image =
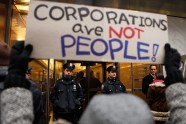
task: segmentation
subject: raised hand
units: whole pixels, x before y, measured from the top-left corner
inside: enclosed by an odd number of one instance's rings
[[[171,48],[170,44],[166,43],[168,44],[165,44],[165,60],[164,65],[165,63],[165,68],[167,75],[166,79],[165,80],[166,85],[170,85],[177,82],[183,82],[183,78],[181,70],[179,70],[180,65],[181,57],[180,53],[175,49],[173,48]]]
[[[24,42],[22,41],[16,43],[14,43],[16,44],[12,47],[9,60],[8,75],[6,78],[5,83],[5,88],[14,87],[23,87],[29,89],[30,85],[29,80],[28,82],[26,78],[25,80],[25,75],[26,71],[28,68],[28,64],[30,55],[33,49],[32,45],[28,45],[24,47]]]

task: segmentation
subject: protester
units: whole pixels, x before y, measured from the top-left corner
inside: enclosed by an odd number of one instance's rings
[[[145,96],[147,96],[147,92],[149,87],[149,84],[153,82],[153,81],[156,77],[157,70],[157,66],[155,65],[150,65],[149,67],[150,73],[142,79],[142,92],[143,92]]]
[[[166,99],[165,92],[166,86],[164,82],[164,76],[160,73],[158,73],[156,77],[156,79],[154,79],[154,80],[149,86],[147,96],[147,101],[151,109],[151,110],[161,112],[166,112],[168,111]]]
[[[0,107],[1,115],[1,124],[34,124],[32,123],[34,120],[33,110],[32,93],[28,90],[23,88],[18,87],[18,85],[15,86],[17,87],[12,87],[5,90],[1,93],[1,104],[0,102],[1,109]]]
[[[176,49],[171,48],[170,44],[166,44],[165,47],[165,68],[167,76],[165,80],[166,85],[168,86],[166,90],[166,96],[168,105],[170,112],[170,119],[169,123],[174,124],[185,124],[186,122],[186,89],[186,85],[183,81],[183,76],[181,70],[179,70],[181,59],[181,57],[179,53]]]
[[[30,83],[25,77],[25,73],[28,66],[29,57],[32,51],[32,46],[30,45],[26,45],[28,46],[24,47],[24,42],[17,42],[12,48],[9,59],[7,57],[3,56],[3,60],[1,55],[5,55],[5,54],[8,50],[7,48],[2,51],[1,50],[3,49],[0,49],[0,61],[1,65],[6,66],[8,65],[8,74],[5,79],[4,81],[0,80],[5,83],[4,84],[3,89],[4,89],[1,94],[0,101],[0,110],[1,118],[0,123],[3,124],[32,124],[33,120],[34,120],[33,111],[32,93],[28,90],[30,87]],[[2,44],[7,47],[3,41],[0,41],[0,48],[2,48]],[[8,63],[9,60],[9,64]]]
[[[90,102],[87,108],[83,114],[80,120],[79,124],[154,124],[154,122],[152,116],[152,115],[148,106],[144,101],[136,96],[129,94],[114,94],[108,95],[102,94],[100,95],[94,96]]]
[[[56,120],[60,118],[62,118],[73,123],[77,123],[78,121],[78,116],[77,114],[79,110],[81,107],[83,97],[83,93],[81,88],[77,81],[73,78],[73,71],[75,67],[76,66],[71,63],[65,63],[63,66],[63,71],[64,73],[62,79],[57,80],[53,90],[50,96],[51,102],[53,103],[55,111],[56,112],[55,115]]]
[[[121,93],[127,93],[126,89],[122,82],[121,81],[116,79],[117,75],[116,70],[117,72],[117,70],[116,66],[109,66],[107,69],[108,74],[108,78],[107,79],[102,86],[102,90],[101,92],[105,94]]]
[[[155,119],[156,124],[163,124],[167,121],[169,114],[167,104],[165,93],[166,87],[164,80],[164,78],[163,74],[159,73],[156,75],[156,79],[154,79],[152,83],[149,86],[147,96],[147,102],[150,108],[153,115],[154,121]]]

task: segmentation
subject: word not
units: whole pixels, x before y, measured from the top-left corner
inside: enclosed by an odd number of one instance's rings
[[[159,19],[141,16],[139,15],[126,14],[128,13],[125,11],[120,12],[122,13],[118,13],[113,10],[104,11],[104,9],[96,7],[91,10],[87,7],[84,7],[80,6],[76,8],[72,5],[73,6],[67,5],[69,6],[60,6],[52,5],[54,6],[49,6],[46,4],[40,4],[36,6],[34,10],[34,16],[37,20],[44,21],[48,19],[49,18],[55,21],[59,21],[64,19],[67,20],[78,20],[82,22],[83,21],[87,18],[94,22],[107,21],[108,24],[114,24],[131,25],[135,25],[141,27],[149,27],[158,28],[162,30],[162,31],[166,31],[167,29],[167,21],[163,19]],[[48,14],[43,14],[42,11],[46,11],[44,12]]]
[[[110,38],[114,37],[111,35],[114,34],[119,38],[123,37],[122,36],[122,33],[124,37],[128,39],[129,39],[133,38],[137,33],[137,38],[140,39],[141,37],[141,32],[143,32],[145,31],[138,28],[125,27],[121,27],[119,31],[117,31],[111,26],[109,26],[109,38]]]
[[[86,37],[79,36],[75,37],[72,35],[68,34],[61,36],[61,47],[62,57],[66,57],[66,51],[69,49],[73,49],[71,48],[76,47],[76,53],[73,54],[78,55],[85,55],[90,56],[88,55],[101,56],[99,57],[106,55],[109,51],[110,58],[113,60],[115,60],[115,55],[120,52],[122,52],[123,56],[121,57],[125,59],[136,60],[149,60],[150,58],[148,55],[150,47],[150,45],[146,43],[138,41],[136,47],[137,50],[136,55],[129,55],[129,53],[130,49],[128,49],[135,46],[130,46],[130,42],[128,40],[122,41],[119,39],[115,38],[108,41],[105,40],[100,38],[101,39],[94,39],[92,42],[90,38]],[[96,50],[96,49],[99,43],[100,46],[100,42],[103,46],[103,50],[101,51]],[[114,46],[117,44],[117,47]],[[154,55],[153,57],[155,57]]]

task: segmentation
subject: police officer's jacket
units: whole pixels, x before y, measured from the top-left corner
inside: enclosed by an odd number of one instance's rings
[[[82,90],[80,86],[77,82],[77,81],[72,78],[66,78],[62,77],[64,78],[57,80],[53,90],[50,96],[51,101],[54,105],[57,111],[59,112],[66,113],[70,113],[75,111],[80,107],[83,96]]]
[[[121,93],[127,93],[125,86],[118,80],[114,79],[111,79],[107,78],[102,87],[102,93],[106,94]]]

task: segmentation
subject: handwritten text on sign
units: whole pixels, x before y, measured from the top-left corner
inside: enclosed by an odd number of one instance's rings
[[[34,1],[30,5],[29,15],[27,21],[27,29],[26,42],[33,44],[34,48],[33,52],[32,57],[37,58],[50,58],[72,60],[106,61],[117,62],[128,62],[151,63],[163,63],[164,51],[164,45],[168,40],[168,36],[167,17],[163,15],[141,12],[125,10],[106,8],[94,7],[82,5],[67,4],[54,2]]]

